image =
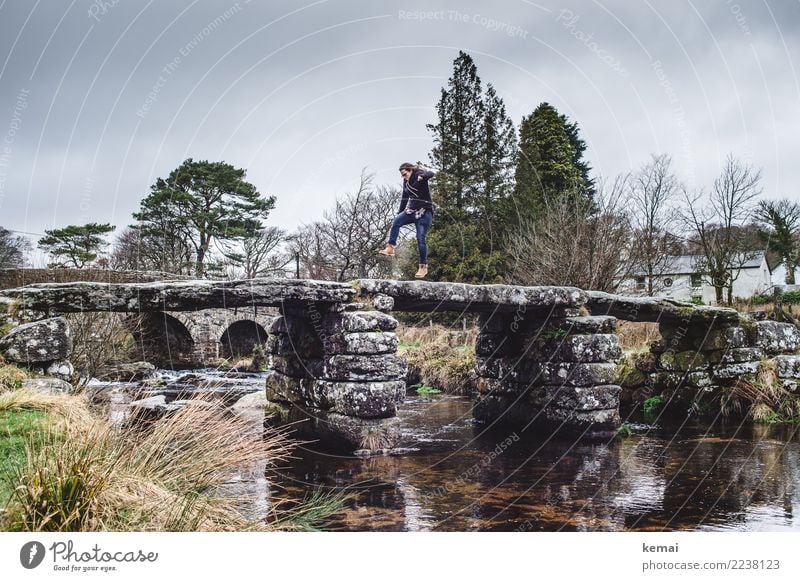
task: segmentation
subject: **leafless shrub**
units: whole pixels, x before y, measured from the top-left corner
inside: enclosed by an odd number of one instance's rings
[[[507,245],[512,265],[511,280],[517,284],[538,285],[567,285],[611,292],[615,291],[631,270],[633,263],[630,247],[631,229],[626,210],[627,176],[619,176],[612,183],[600,182],[593,204],[576,203],[573,196],[565,196],[549,202],[540,219],[522,224],[521,230],[510,235]]]

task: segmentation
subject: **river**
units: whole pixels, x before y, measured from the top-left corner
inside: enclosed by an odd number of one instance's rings
[[[425,397],[410,395],[400,408],[404,454],[363,458],[333,455],[300,447],[290,462],[270,477],[278,486],[267,487],[274,500],[300,500],[317,491],[352,493],[344,509],[325,523],[325,529],[355,531],[647,531],[693,530],[714,531],[767,531],[800,530],[800,427],[755,425],[723,419],[713,423],[694,419],[682,422],[642,417],[626,417],[631,433],[628,437],[597,441],[579,441],[558,433],[544,435],[500,428],[489,430],[473,421],[470,398],[444,395]],[[243,393],[262,389],[264,374],[248,374],[227,381],[221,373],[202,370],[163,374],[168,381],[182,383],[185,376],[212,379],[214,388],[223,391],[226,385]],[[265,502],[266,481],[260,476],[252,481],[251,490]],[[127,403],[117,398],[114,413]]]
[[[297,499],[315,489],[351,490],[355,496],[346,509],[328,524],[333,529],[355,531],[610,531],[726,530],[747,531],[800,530],[800,438],[797,426],[785,427],[719,422],[711,426],[700,422],[646,424],[643,418],[630,418],[633,435],[611,441],[583,442],[567,437],[537,435],[500,429],[486,431],[471,419],[471,402],[467,397],[436,396],[429,398],[409,397],[400,409],[404,436],[402,445],[418,449],[405,455],[362,459],[333,456],[305,449],[283,472],[281,495]]]

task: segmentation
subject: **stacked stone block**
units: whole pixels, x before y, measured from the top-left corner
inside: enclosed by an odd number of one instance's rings
[[[397,443],[399,432],[396,417],[397,405],[405,396],[406,361],[397,355],[396,320],[383,312],[359,310],[359,304],[329,308],[282,308],[282,314],[271,325],[267,349],[270,359],[271,372],[267,380],[267,400],[282,407],[282,421],[298,422],[297,429],[328,448],[363,449],[391,448]]]
[[[727,386],[739,379],[753,379],[760,369],[763,362],[778,354],[796,352],[800,347],[800,332],[794,325],[769,321],[754,322],[742,316],[738,322],[724,321],[713,321],[705,325],[682,325],[679,321],[671,320],[660,323],[661,340],[652,345],[651,353],[632,361],[621,382],[627,392],[646,387],[646,394],[661,394],[670,405],[701,402],[705,397],[715,396],[722,387]],[[778,377],[788,381],[787,386],[792,387],[795,380],[800,379],[800,368],[794,377],[793,358],[776,357]]]
[[[480,394],[475,410],[476,418],[487,423],[498,422],[526,425],[535,423],[581,431],[613,428],[619,425],[619,395],[621,388],[615,384],[616,363],[621,355],[618,337],[614,335],[616,319],[608,316],[581,317],[573,310],[564,309],[560,312],[522,316],[518,314],[482,315],[476,345],[478,385]]]

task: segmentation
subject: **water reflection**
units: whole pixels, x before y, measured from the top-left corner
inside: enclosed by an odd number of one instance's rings
[[[306,449],[282,473],[277,498],[300,499],[314,489],[352,490],[356,499],[327,525],[340,530],[393,531],[528,531],[713,530],[779,530],[800,528],[794,514],[800,504],[797,487],[800,444],[796,429],[719,423],[710,428],[699,424],[646,426],[625,440],[588,442],[500,429],[487,430],[473,423],[469,399],[445,396],[428,400],[409,398],[400,411],[404,427],[404,446],[419,448],[408,455],[359,459],[327,455]]]

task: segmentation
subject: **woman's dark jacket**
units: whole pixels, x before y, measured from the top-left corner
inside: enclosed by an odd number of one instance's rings
[[[435,175],[433,171],[428,170],[416,169],[403,184],[403,190],[400,204],[399,213],[401,213],[407,208],[411,210],[417,210],[422,208],[426,208],[433,212],[433,205],[429,188],[428,180]]]

